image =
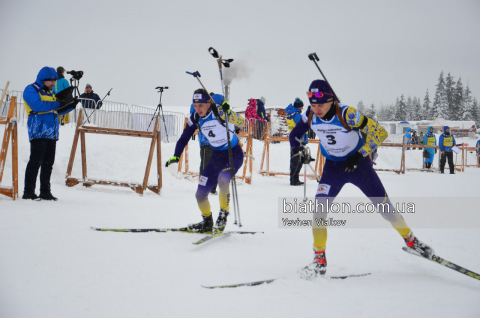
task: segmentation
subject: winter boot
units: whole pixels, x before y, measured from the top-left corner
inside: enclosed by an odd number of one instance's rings
[[[310,280],[318,276],[319,275],[325,275],[326,271],[327,263],[325,252],[326,251],[315,251],[315,254],[313,262],[299,271],[300,277],[304,279]]]
[[[434,250],[427,245],[427,244],[423,243],[416,238],[410,230],[410,233],[408,234],[408,238],[404,238],[406,245],[413,250],[418,254],[426,258],[431,259],[434,255]]]
[[[31,200],[37,200],[39,197],[34,193],[30,193],[24,192],[23,197],[22,195],[22,199]]]
[[[193,232],[204,233],[211,233],[213,225],[213,220],[212,215],[206,217],[202,215],[203,219],[204,220],[200,222],[195,224],[190,224],[188,225],[188,229]]]
[[[223,232],[226,226],[227,222],[227,218],[229,214],[229,212],[223,209],[221,209],[219,215],[215,224],[215,230],[219,232]]]
[[[39,198],[43,200],[53,201],[57,201],[58,199],[51,194],[51,192],[41,192]]]

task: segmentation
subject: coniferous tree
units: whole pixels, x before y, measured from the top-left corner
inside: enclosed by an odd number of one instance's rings
[[[407,113],[406,104],[403,93],[400,98],[400,100],[397,99],[397,102],[395,108],[396,111],[395,116],[397,121],[403,121],[407,120]]]
[[[454,120],[465,120],[464,117],[469,115],[465,115],[466,112],[469,112],[469,109],[465,108],[464,99],[464,92],[463,85],[461,81],[460,77],[456,85],[454,97],[455,111],[454,117],[453,115]]]
[[[422,120],[423,118],[422,114],[423,114],[422,106],[420,100],[420,98],[414,97],[413,102],[414,107],[413,120],[419,121],[417,120]]]
[[[449,119],[448,114],[448,105],[446,93],[445,89],[445,85],[443,75],[443,70],[439,76],[439,80],[437,86],[433,103],[432,108],[432,119],[435,119],[437,117],[441,117],[445,119]]]
[[[473,120],[475,121],[475,124],[478,128],[480,125],[480,113],[479,104],[476,98],[474,96],[471,109],[472,119]]]
[[[467,86],[462,94],[462,120],[475,120],[474,116],[475,115],[471,113],[474,112],[473,105],[473,97],[472,99],[470,88]]]
[[[406,101],[406,120],[414,120],[414,107],[412,98],[409,96]]]
[[[455,103],[455,95],[456,93],[454,77],[449,73],[445,79],[445,91],[447,103],[447,113],[448,119],[453,120],[458,120],[457,116],[460,112]]]
[[[357,110],[362,114],[365,114],[365,105],[364,107],[363,101],[360,101],[357,106]]]
[[[433,119],[432,116],[431,112],[429,95],[428,88],[425,96],[423,104],[423,119],[428,120]]]
[[[374,104],[372,103],[371,105],[365,112],[368,117],[372,119],[376,122],[378,121],[378,118],[376,110]]]

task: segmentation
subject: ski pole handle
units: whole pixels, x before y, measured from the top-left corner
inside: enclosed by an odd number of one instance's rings
[[[309,54],[308,56],[310,60],[315,61],[313,60],[319,61],[319,59],[316,53],[316,52]]]
[[[218,52],[212,47],[211,46],[208,50],[211,55],[215,58],[219,58]]]
[[[198,71],[192,72],[194,73],[190,72],[187,71],[186,73],[195,77],[201,77],[200,73]]]

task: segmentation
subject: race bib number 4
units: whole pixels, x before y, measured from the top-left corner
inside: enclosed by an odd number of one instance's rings
[[[317,190],[316,194],[323,194],[328,195],[329,193],[329,189],[330,191],[331,186],[326,184],[319,184]]]
[[[202,176],[200,176],[199,179],[199,184],[203,186],[206,186],[207,180],[208,182],[208,177]]]

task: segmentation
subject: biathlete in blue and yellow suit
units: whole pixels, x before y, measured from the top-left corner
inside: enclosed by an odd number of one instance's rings
[[[436,137],[433,132],[433,127],[429,126],[427,130],[427,134],[424,135],[424,145],[432,146],[436,146],[437,144]],[[434,157],[437,151],[436,149],[432,148],[424,148],[424,152],[428,153],[428,157],[424,155],[424,158],[425,168],[430,169],[432,164],[434,160]]]
[[[221,106],[217,106],[211,99],[207,91],[199,89],[194,92],[193,99],[193,103],[196,113],[191,115],[181,136],[176,145],[174,156],[167,162],[166,166],[178,161],[185,147],[197,128],[198,128],[207,139],[212,149],[212,155],[210,160],[199,177],[199,182],[196,194],[197,202],[202,214],[203,221],[188,226],[191,231],[204,233],[212,231],[213,225],[213,221],[211,209],[208,199],[208,195],[214,186],[218,183],[219,189],[220,212],[215,225],[215,230],[223,231],[226,225],[227,219],[229,212],[229,197],[230,199],[229,187],[231,176],[225,118],[225,111],[229,113],[229,121],[228,128],[230,132],[230,142],[232,150],[235,173],[242,166],[243,160],[243,152],[238,139],[234,132],[235,126],[242,127],[246,124],[244,118],[231,111],[228,102],[223,102]]]
[[[308,94],[311,105],[303,115],[301,120],[290,134],[290,143],[292,150],[301,146],[296,139],[301,137],[311,128],[320,140],[321,151],[326,161],[316,194],[317,203],[326,206],[328,197],[331,203],[346,183],[351,183],[358,187],[374,204],[381,203],[390,204],[390,211],[394,210],[381,181],[374,170],[368,155],[376,149],[388,135],[384,128],[369,118],[363,115],[354,108],[334,102],[333,92],[328,84],[322,80],[316,80],[311,83]],[[300,271],[302,277],[308,279],[325,274],[327,265],[325,253],[327,238],[327,227],[314,225],[313,230],[314,248],[315,252],[314,261]],[[404,239],[408,247],[412,248],[418,253],[430,258],[433,254],[433,250],[418,240],[413,234],[399,213],[382,213],[382,215],[393,226]],[[326,219],[325,213],[316,212],[315,218]],[[362,138],[361,131],[367,135],[365,144]]]

